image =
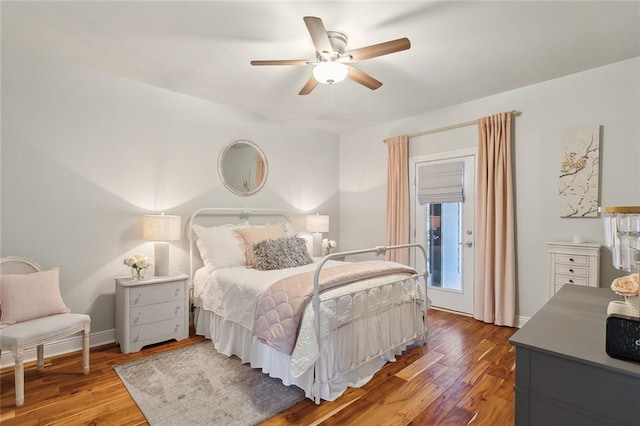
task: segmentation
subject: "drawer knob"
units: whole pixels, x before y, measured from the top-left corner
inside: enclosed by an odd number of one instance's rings
[[[570,263],[571,262],[575,262],[576,261],[572,258],[569,258]]]
[[[174,331],[175,332],[177,332],[179,330],[180,326],[180,324],[176,324]]]
[[[133,304],[137,304],[138,303],[142,296],[142,294],[138,293],[138,294],[135,299],[134,298]]]
[[[180,288],[177,288],[175,291],[175,295],[178,296],[180,293]]]
[[[574,273],[574,270],[573,269],[569,269],[569,272]]]
[[[570,278],[568,282],[570,283],[574,283],[575,282],[571,279]]]
[[[175,308],[175,312],[173,313],[178,314],[180,310],[180,306],[178,306]]]

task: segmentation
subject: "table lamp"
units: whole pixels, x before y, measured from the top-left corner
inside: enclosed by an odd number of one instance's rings
[[[640,272],[640,206],[612,206],[610,207],[600,207],[600,210],[603,214],[606,246],[611,248],[613,264],[617,269],[632,272]]]
[[[306,230],[313,234],[313,256],[321,256],[322,248],[321,246],[322,242],[322,233],[329,231],[329,215],[322,215],[316,214],[314,215],[306,215]]]
[[[169,272],[169,245],[168,241],[179,240],[181,236],[181,220],[180,216],[174,215],[166,215],[163,213],[159,215],[145,215],[143,219],[143,240],[155,241],[154,250],[154,276],[166,276]]]

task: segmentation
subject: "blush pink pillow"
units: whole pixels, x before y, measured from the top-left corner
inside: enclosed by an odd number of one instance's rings
[[[276,240],[285,237],[285,227],[281,224],[277,224],[275,225],[267,225],[263,227],[257,227],[235,228],[232,231],[238,240],[239,242],[240,248],[246,257],[247,265],[250,268],[255,268],[255,261],[253,249],[254,245],[262,241],[270,239]]]
[[[54,268],[50,270],[25,274],[0,274],[0,328],[17,323],[51,315],[71,312],[63,301],[59,288],[59,268]]]

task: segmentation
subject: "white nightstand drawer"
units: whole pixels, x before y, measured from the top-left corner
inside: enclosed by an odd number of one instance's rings
[[[573,284],[577,285],[588,286],[588,280],[586,277],[582,277],[562,275],[556,275],[555,284],[557,288],[565,284]]]
[[[184,317],[177,317],[172,319],[154,323],[140,325],[131,327],[130,331],[129,342],[131,343],[142,342],[148,340],[154,340],[163,336],[168,336],[170,340],[171,336],[176,335],[185,329]]]
[[[130,294],[130,305],[147,305],[165,302],[173,300],[184,299],[184,285],[182,281],[176,281],[163,284],[159,284],[132,288]]]
[[[589,262],[589,257],[584,255],[575,255],[561,254],[557,254],[556,259],[556,263],[559,263],[571,265],[587,266]]]
[[[577,276],[588,277],[588,268],[585,266],[574,266],[570,265],[556,264],[556,269],[555,267],[556,274],[561,274],[573,276]]]
[[[182,315],[184,314],[184,300],[178,300],[152,305],[133,307],[130,310],[130,325],[140,325],[155,322]]]

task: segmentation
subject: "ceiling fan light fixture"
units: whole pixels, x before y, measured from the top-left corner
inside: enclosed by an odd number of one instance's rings
[[[325,84],[333,84],[342,81],[347,77],[348,69],[346,65],[342,63],[333,61],[329,61],[325,62],[321,62],[314,67],[313,72],[314,78],[319,82]]]

